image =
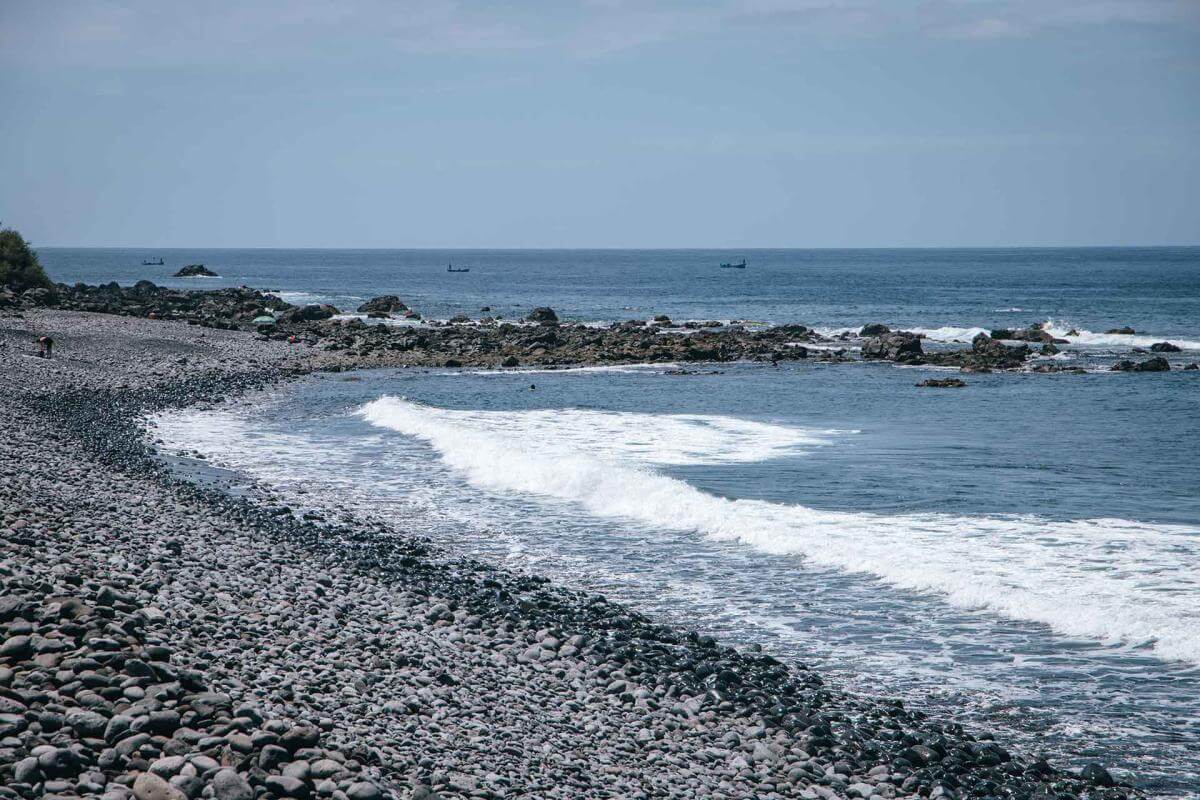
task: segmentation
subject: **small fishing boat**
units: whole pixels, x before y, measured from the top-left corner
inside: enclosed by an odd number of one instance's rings
[[[470,271],[470,268],[453,268],[452,264],[448,264],[447,272],[460,273],[466,273]]]
[[[144,266],[163,266],[164,262],[161,257],[156,260],[144,260],[140,263]]]
[[[741,262],[737,263],[728,262],[726,263],[721,263],[719,266],[724,269],[746,269],[746,262],[744,258]]]

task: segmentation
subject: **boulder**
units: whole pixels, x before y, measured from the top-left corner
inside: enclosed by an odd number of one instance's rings
[[[886,325],[878,323],[871,323],[862,327],[859,332],[860,338],[869,338],[881,336],[890,333],[891,329]]]
[[[958,388],[965,387],[967,384],[959,378],[947,378],[945,379],[927,379],[916,384],[917,387],[940,388]]]
[[[988,362],[989,366],[1009,367],[1018,366],[1030,355],[1031,351],[1027,344],[1022,344],[1018,346],[1008,346],[983,333],[979,333],[972,341],[972,353]]]
[[[862,345],[862,355],[864,359],[877,359],[899,361],[909,361],[919,359],[923,353],[920,339],[917,335],[907,332],[899,331],[889,333],[869,339]]]
[[[1143,372],[1166,371],[1170,371],[1170,364],[1163,356],[1157,356],[1141,362],[1136,362],[1129,360],[1122,360],[1113,365],[1111,371],[1138,371]]]
[[[1150,345],[1150,351],[1160,353],[1169,352],[1181,352],[1181,348],[1169,342],[1164,341]]]
[[[336,307],[326,304],[311,304],[285,311],[278,320],[286,323],[297,323],[324,320],[332,317],[336,314],[340,313]]]
[[[387,314],[403,312],[408,310],[407,305],[401,301],[399,297],[394,295],[385,295],[372,298],[358,307],[357,310],[360,313],[373,314]]]
[[[558,317],[552,308],[546,307],[536,307],[525,317],[526,321],[542,323],[549,322],[558,322]]]
[[[221,769],[213,778],[211,784],[213,791],[213,795],[216,800],[254,800],[255,793],[245,778],[232,769]]]
[[[1110,773],[1102,766],[1098,764],[1093,763],[1087,765],[1081,770],[1080,777],[1085,781],[1094,786],[1101,787],[1113,787],[1115,782]]]
[[[1057,339],[1047,332],[1038,324],[1032,324],[1023,329],[999,329],[991,331],[990,338],[1017,341],[1037,343],[1066,343],[1066,340]]]
[[[1135,334],[1135,329],[1129,326],[1125,326],[1118,328],[1110,329],[1104,332],[1107,334],[1130,335]]]
[[[59,298],[57,289],[42,287],[36,287],[25,290],[21,296],[21,300],[25,305],[39,307],[52,305],[56,303]]]
[[[133,785],[133,793],[137,800],[187,800],[186,795],[173,787],[164,779],[150,772],[144,772],[138,776]]]

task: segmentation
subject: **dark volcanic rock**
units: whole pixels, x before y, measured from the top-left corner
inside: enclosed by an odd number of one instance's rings
[[[1123,360],[1119,361],[1112,366],[1112,371],[1128,371],[1147,372],[1170,371],[1170,364],[1163,356],[1157,356],[1141,362],[1136,362],[1129,360]]]
[[[927,379],[916,384],[917,387],[942,388],[956,388],[965,387],[967,384],[959,378],[947,378],[945,379]]]
[[[1057,339],[1045,330],[1038,324],[1033,324],[1023,329],[999,329],[991,331],[990,338],[1035,343],[1068,343],[1063,339]]]
[[[201,264],[194,264],[185,266],[175,273],[173,277],[219,277],[219,275]]]
[[[328,319],[339,313],[336,307],[326,304],[310,304],[305,306],[288,310],[278,320],[284,323],[296,323],[318,321]]]
[[[557,322],[558,318],[553,309],[548,307],[536,307],[528,314],[525,319],[531,322]]]
[[[1136,333],[1135,329],[1129,326],[1122,326],[1124,327],[1111,329],[1104,332],[1107,334],[1132,335]]]
[[[402,312],[408,310],[407,305],[401,301],[399,297],[394,295],[387,295],[372,298],[358,307],[357,311],[361,313],[373,314],[388,314]]]
[[[1029,345],[1008,346],[980,332],[972,341],[972,353],[985,362],[987,366],[994,368],[1009,368],[1021,365],[1031,353]]]
[[[898,331],[869,339],[862,345],[862,355],[864,359],[903,361],[919,360],[922,355],[922,347],[920,338],[916,335],[905,331]]]
[[[1159,353],[1170,352],[1181,352],[1181,348],[1169,342],[1163,342],[1155,343],[1150,346],[1150,351]]]
[[[891,329],[886,325],[878,323],[870,323],[862,327],[859,332],[859,336],[863,338],[869,338],[881,336],[891,332]]]

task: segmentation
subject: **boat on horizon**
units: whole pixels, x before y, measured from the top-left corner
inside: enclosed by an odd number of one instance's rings
[[[161,257],[156,260],[144,260],[140,263],[144,266],[161,266],[165,265],[163,260]]]
[[[741,262],[737,263],[728,262],[719,264],[719,267],[725,269],[746,269],[746,261],[744,258]]]
[[[470,268],[453,268],[452,263],[448,263],[447,272],[460,273],[466,273],[470,271]]]

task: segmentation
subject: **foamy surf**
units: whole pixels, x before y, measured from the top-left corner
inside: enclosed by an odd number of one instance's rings
[[[910,332],[922,335],[929,340],[948,343],[970,343],[979,333],[990,334],[989,330],[981,327],[969,327],[944,326],[936,328],[906,328]]]
[[[817,565],[869,574],[903,589],[936,593],[957,606],[992,611],[1012,618],[1043,623],[1066,635],[1141,647],[1159,657],[1200,663],[1200,611],[1193,602],[1200,585],[1200,535],[1189,527],[1152,525],[1121,519],[1092,519],[1058,522],[1037,517],[968,517],[939,514],[884,515],[822,510],[755,500],[718,498],[655,469],[661,465],[754,462],[837,442],[842,432],[809,430],[716,416],[632,414],[575,410],[504,412],[460,411],[432,408],[390,396],[365,404],[358,412],[370,423],[428,443],[457,474],[481,489],[568,502],[597,517],[630,520],[652,528],[692,531],[711,539],[736,541],[768,553],[800,556]]]
[[[1049,320],[1042,324],[1044,330],[1057,338],[1062,338],[1074,345],[1086,347],[1115,347],[1124,349],[1134,347],[1148,348],[1154,344],[1166,341],[1185,350],[1200,350],[1200,341],[1159,335],[1098,333],[1073,326],[1066,322]]]

